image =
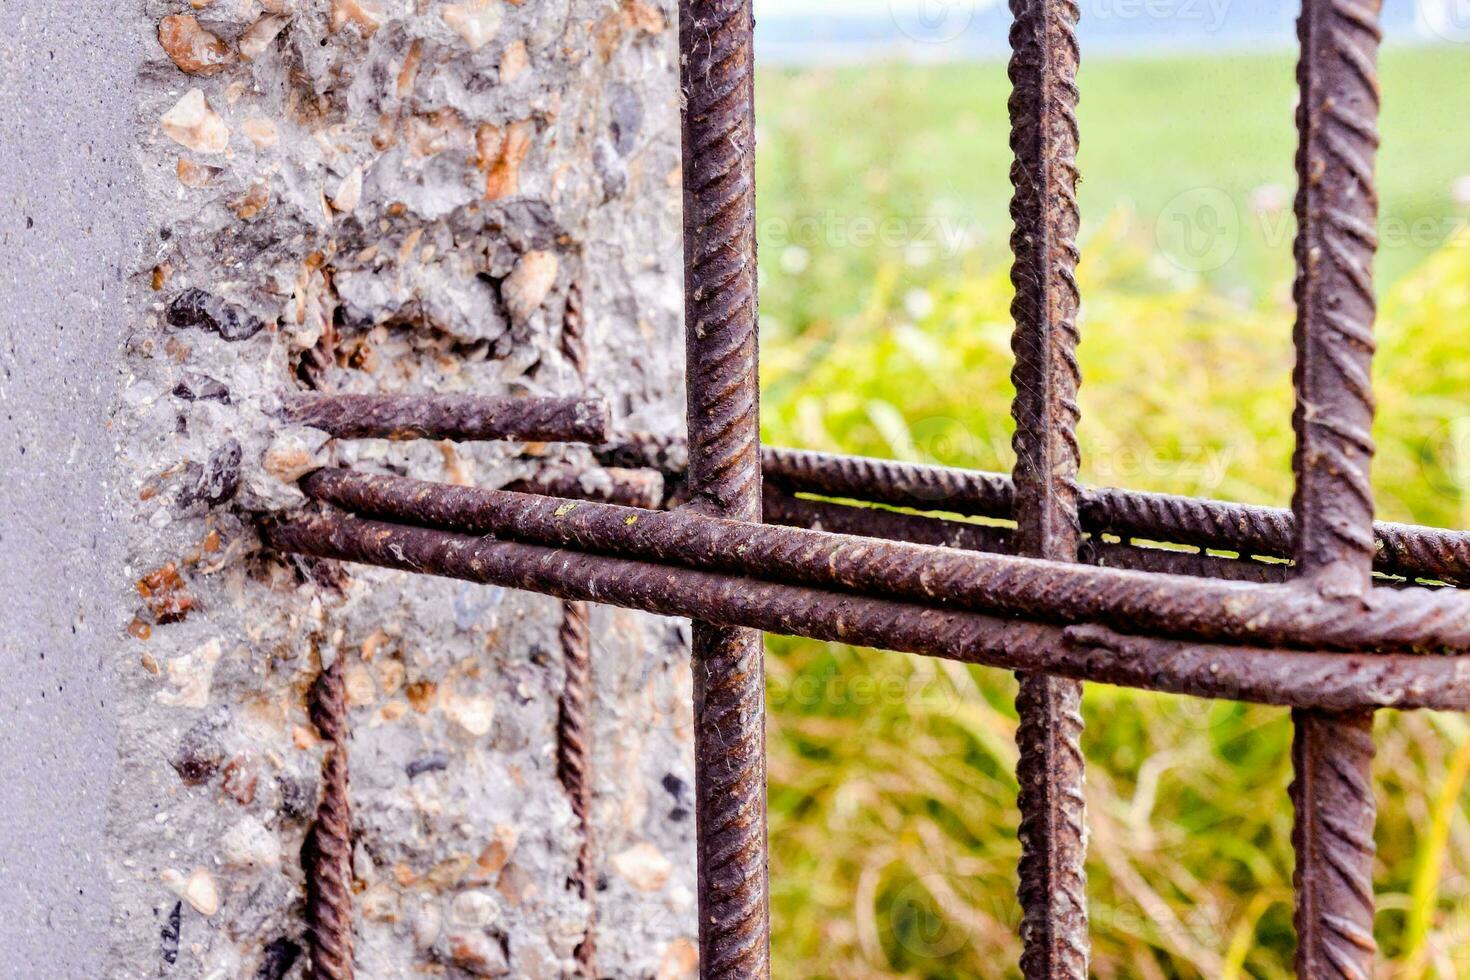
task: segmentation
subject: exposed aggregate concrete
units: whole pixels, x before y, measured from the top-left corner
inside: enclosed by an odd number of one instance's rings
[[[300,851],[316,800],[322,745],[305,712],[306,691],[323,662],[342,656],[351,708],[359,977],[569,977],[591,910],[567,885],[580,841],[555,765],[556,705],[562,677],[555,600],[399,574],[286,560],[261,552],[251,521],[304,504],[295,479],[328,461],[494,487],[543,465],[591,459],[581,447],[344,443],[277,421],[281,395],[296,389],[606,396],[626,427],[672,433],[681,417],[676,56],[670,0],[144,0],[146,59],[137,79],[137,159],[148,216],[145,253],[131,275],[138,311],[125,343],[126,374],[112,423],[133,518],[124,572],[137,589],[117,627],[118,758],[110,811],[110,978],[299,978],[305,966]],[[596,823],[601,854],[596,933],[600,976],[672,979],[693,974],[695,930],[686,627],[669,621],[601,608],[594,615]],[[580,379],[559,348],[570,295],[575,289],[589,333],[589,372]]]

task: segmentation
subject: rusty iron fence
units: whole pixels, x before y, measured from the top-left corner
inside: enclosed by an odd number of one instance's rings
[[[1018,671],[1022,972],[1028,978],[1086,978],[1088,964],[1081,700],[1083,681],[1293,708],[1298,976],[1366,978],[1374,971],[1372,716],[1377,708],[1470,710],[1470,597],[1470,533],[1374,522],[1370,484],[1375,231],[1377,0],[1305,0],[1300,22],[1295,454],[1296,491],[1291,511],[1079,485],[1077,326],[1077,4],[1071,0],[1012,0],[1012,92],[1015,471],[1009,476],[758,446],[752,17],[750,0],[680,0],[688,439],[611,433],[607,409],[596,401],[303,395],[288,403],[288,416],[345,438],[547,439],[591,443],[604,468],[550,471],[502,489],[465,488],[340,469],[319,470],[302,481],[313,510],[263,527],[266,543],[287,552],[531,590],[563,599],[567,686],[561,701],[559,770],[585,834],[574,885],[586,895],[594,857],[587,776],[590,640],[586,603],[602,603],[693,619],[701,975],[712,978],[765,977],[770,973],[761,630],[903,651]],[[311,848],[313,962],[320,977],[351,977],[345,714],[337,669],[327,668],[315,694],[313,716],[329,743],[324,797]],[[562,351],[585,374],[581,315],[569,319]],[[576,957],[586,975],[596,976],[590,930]],[[956,520],[956,515],[1006,519],[1006,527]]]

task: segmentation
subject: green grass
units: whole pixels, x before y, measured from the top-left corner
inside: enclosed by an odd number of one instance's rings
[[[1004,69],[987,65],[766,74],[760,78],[763,424],[769,442],[1001,470],[1010,468],[1007,170]],[[1291,59],[1276,55],[1196,61],[1092,62],[1083,80],[1082,445],[1086,481],[1284,505],[1290,496],[1291,225],[1283,212],[1256,213],[1263,185],[1292,193]],[[770,641],[772,889],[777,975],[811,977],[999,977],[1016,975],[1014,680],[998,673],[796,639]],[[1291,976],[1290,727],[1282,711],[1088,687],[1086,705],[1095,976],[1120,978]],[[1470,235],[1451,236],[1463,214],[1450,199],[1450,184],[1470,171],[1470,51],[1429,49],[1386,54],[1382,191],[1386,218],[1433,221],[1448,230],[1418,241],[1389,238],[1381,264],[1377,490],[1382,516],[1463,528],[1470,516]],[[1385,714],[1379,719],[1378,930],[1387,977],[1470,976],[1470,826],[1461,790],[1470,767],[1470,729],[1459,716]],[[1216,269],[1181,248],[1168,202],[1195,189],[1184,217],[1198,219],[1198,188],[1217,188],[1242,217],[1238,245]],[[935,215],[967,233],[933,248]]]
[[[937,239],[935,223],[981,248],[1002,246],[1010,229],[1005,65],[999,63],[918,68],[899,66],[763,74],[760,79],[759,185],[763,247],[781,254],[792,243],[810,251],[814,274],[797,281],[782,274],[778,254],[765,264],[766,312],[785,326],[849,315],[858,309],[875,264],[887,253]],[[1211,58],[1085,61],[1080,74],[1080,202],[1086,226],[1095,227],[1119,208],[1129,209],[1141,230],[1161,240],[1162,252],[1223,288],[1270,290],[1289,286],[1291,262],[1295,80],[1291,54]],[[1390,49],[1382,59],[1384,143],[1379,165],[1384,241],[1377,268],[1384,282],[1397,279],[1445,241],[1467,214],[1450,200],[1452,182],[1470,173],[1470,117],[1464,112],[1470,49],[1446,48]],[[872,240],[898,242],[898,247],[863,247]],[[955,257],[943,246],[939,261]]]

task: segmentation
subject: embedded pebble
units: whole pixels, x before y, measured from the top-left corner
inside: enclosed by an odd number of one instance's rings
[[[161,119],[162,129],[172,140],[192,150],[202,153],[222,153],[228,146],[231,132],[220,116],[211,109],[202,90],[195,88],[186,93]]]
[[[330,200],[336,210],[343,213],[351,213],[356,209],[360,201],[363,187],[363,170],[361,166],[355,168],[342,179]]]
[[[195,910],[206,917],[215,915],[220,909],[220,898],[217,886],[210,872],[202,867],[192,873],[182,885],[181,897]]]
[[[238,47],[241,57],[247,60],[255,60],[268,48],[289,22],[289,17],[277,14],[265,14],[256,20],[240,37]]]
[[[167,664],[167,675],[175,690],[159,692],[158,702],[175,707],[200,709],[209,705],[210,689],[215,669],[222,653],[222,647],[217,637],[199,647],[192,653],[171,659]]]
[[[252,117],[242,124],[242,130],[255,146],[260,149],[268,148],[277,144],[279,140],[279,132],[275,124],[271,120],[260,117]]]
[[[176,173],[180,183],[190,188],[201,189],[209,186],[222,171],[220,168],[211,167],[181,158],[176,163]]]
[[[529,65],[529,57],[525,42],[518,40],[507,47],[502,56],[499,69],[500,73],[500,80],[503,85],[511,84],[522,75]]]
[[[265,324],[240,308],[199,288],[190,288],[182,292],[170,303],[166,315],[167,324],[177,329],[201,329],[215,333],[227,341],[236,342],[248,339],[260,331]]]
[[[498,903],[491,895],[483,891],[465,891],[454,897],[450,912],[450,922],[457,927],[466,927],[481,928],[491,925],[499,919]]]
[[[264,182],[255,182],[245,194],[232,203],[232,208],[241,220],[251,220],[259,216],[269,205],[271,197],[269,185]]]
[[[164,17],[160,23],[158,37],[161,46],[178,68],[185,73],[197,75],[212,75],[222,71],[231,60],[230,48],[219,37],[201,27],[193,15],[177,14]]]
[[[525,322],[541,306],[556,280],[559,269],[559,262],[555,254],[547,251],[533,251],[523,255],[502,285],[502,297],[514,322]]]
[[[232,826],[221,838],[221,852],[227,863],[236,867],[249,868],[271,867],[280,864],[280,839],[259,820],[252,816],[246,816]]]
[[[442,15],[446,24],[463,38],[472,51],[478,51],[493,39],[498,32],[502,19],[500,0],[467,0],[467,2],[447,5],[443,8]]]
[[[283,483],[294,484],[308,473],[325,465],[325,461],[317,457],[323,441],[311,439],[299,431],[286,431],[275,438],[262,456],[262,469]]]
[[[612,867],[636,889],[646,892],[657,891],[667,883],[672,869],[671,863],[656,847],[648,843],[640,843],[614,856],[611,860]]]
[[[481,696],[457,696],[447,699],[443,709],[444,715],[470,735],[477,737],[483,737],[491,731],[495,714],[495,705],[489,698]]]
[[[486,977],[500,977],[510,975],[510,970],[504,952],[500,945],[483,932],[470,930],[452,930],[446,936],[449,956],[453,964],[475,976]]]
[[[331,18],[333,31],[341,30],[350,24],[355,25],[366,35],[374,33],[384,20],[384,12],[379,3],[374,0],[333,0]]]
[[[698,961],[698,949],[693,941],[685,937],[681,937],[668,944],[661,960],[656,980],[693,980],[697,973]]]
[[[415,944],[421,950],[428,950],[439,937],[442,927],[442,916],[438,903],[431,899],[423,898],[412,919],[412,928]]]

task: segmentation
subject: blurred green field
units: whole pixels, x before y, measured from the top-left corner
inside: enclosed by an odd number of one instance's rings
[[[1008,471],[1011,459],[1006,110],[1003,65],[768,72],[758,79],[764,434],[769,442]],[[1210,59],[1098,61],[1083,67],[1082,448],[1086,481],[1285,505],[1290,495],[1292,58],[1275,54]],[[770,640],[772,898],[776,976],[833,977],[1016,977],[1014,680],[995,672],[804,641]],[[1289,723],[1282,711],[1089,687],[1086,702],[1094,975],[1107,978],[1290,977]],[[1470,154],[1470,49],[1389,50],[1384,59],[1378,455],[1374,477],[1384,518],[1470,527],[1470,235],[1465,232]],[[1463,785],[1470,766],[1470,728],[1460,716],[1383,714],[1379,720],[1378,930],[1386,977],[1470,977],[1470,828]]]

